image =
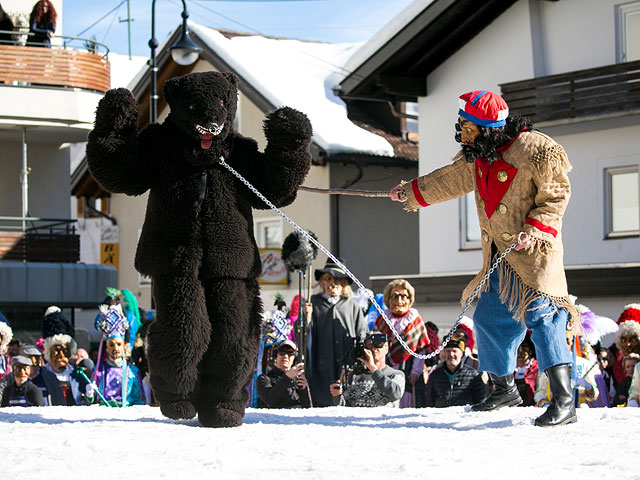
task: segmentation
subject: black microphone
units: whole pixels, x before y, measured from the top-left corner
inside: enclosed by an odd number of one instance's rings
[[[296,230],[288,235],[283,242],[281,255],[287,269],[290,271],[300,270],[305,271],[309,268],[317,256],[318,252],[318,247],[313,243],[303,234]],[[316,235],[310,231],[306,231],[313,239],[317,240]]]

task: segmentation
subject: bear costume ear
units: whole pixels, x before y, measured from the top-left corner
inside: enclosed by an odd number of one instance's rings
[[[173,101],[176,97],[177,93],[180,89],[180,83],[181,77],[175,77],[165,81],[164,85],[162,90],[164,98],[168,105],[171,106]]]
[[[235,87],[237,87],[239,82],[238,76],[231,72],[223,72],[222,74],[227,80],[230,83]]]

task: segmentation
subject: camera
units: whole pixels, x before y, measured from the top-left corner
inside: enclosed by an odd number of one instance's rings
[[[358,358],[365,358],[364,348],[365,350],[364,341],[357,338],[351,338],[352,344],[351,348],[347,352],[342,361],[342,365],[348,370],[352,370],[355,375],[360,375],[366,372],[368,370]]]

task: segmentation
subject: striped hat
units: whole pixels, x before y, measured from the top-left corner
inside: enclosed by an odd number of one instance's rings
[[[493,92],[485,90],[477,90],[463,94],[459,98],[459,110],[458,115],[478,125],[486,127],[500,127],[505,125],[509,112],[508,106],[501,96]]]

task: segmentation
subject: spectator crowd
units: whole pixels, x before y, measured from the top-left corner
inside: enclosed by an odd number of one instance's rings
[[[351,280],[341,266],[330,261],[314,272],[320,291],[300,307],[309,326],[305,345],[297,345],[293,334],[273,344],[265,360],[266,369],[255,378],[256,401],[251,405],[260,408],[305,408],[326,406],[418,408],[475,405],[478,410],[491,401],[491,393],[495,388],[486,374],[479,371],[472,319],[466,318],[440,339],[436,323],[424,319],[414,307],[415,289],[406,279],[392,280],[378,298],[389,323],[380,314],[370,315],[375,307],[351,290]],[[42,319],[42,338],[33,344],[25,344],[14,336],[9,322],[0,311],[0,403],[1,407],[22,406],[66,406],[99,404],[117,406],[154,403],[144,352],[145,325],[140,320],[140,311],[131,292],[112,289],[96,319],[96,329],[103,334],[100,346],[89,353],[76,345],[73,328],[59,307],[48,307]],[[576,305],[580,313],[581,333],[576,335],[571,325],[567,325],[566,342],[573,359],[570,365],[574,402],[577,407],[638,407],[640,375],[640,304],[626,305],[616,322],[596,314],[583,305]],[[550,400],[549,379],[538,368],[534,344],[528,334],[519,346],[513,378],[517,391],[513,395],[521,406],[546,407]],[[297,322],[298,306],[290,309],[290,321]],[[615,333],[615,340],[605,346],[602,339]],[[432,354],[425,360],[412,355],[406,348],[419,355]],[[402,342],[392,333],[391,326],[399,334]],[[278,296],[280,309],[285,302]]]

